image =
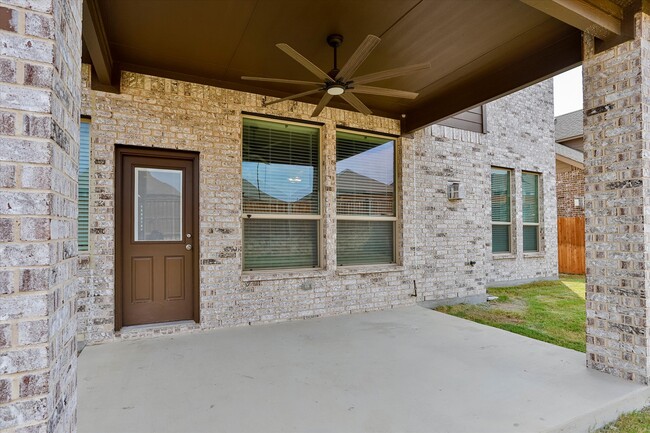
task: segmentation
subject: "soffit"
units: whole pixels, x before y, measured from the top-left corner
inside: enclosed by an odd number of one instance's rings
[[[407,114],[406,132],[445,118],[571,67],[580,61],[581,44],[579,31],[517,0],[328,0],[217,0],[146,0],[93,0],[98,6],[115,68],[183,79],[272,96],[281,97],[308,90],[303,86],[242,82],[241,75],[313,80],[313,76],[275,46],[279,42],[287,43],[325,71],[332,67],[332,51],[325,41],[327,34],[340,33],[345,39],[339,51],[339,68],[369,33],[379,36],[383,40],[358,71],[359,75],[416,63],[430,62],[433,68],[403,77],[372,83],[376,86],[419,92],[421,96],[413,100],[364,95],[358,97],[377,114],[398,119]],[[331,106],[352,109],[339,98],[334,98]],[[320,95],[300,99],[315,104]]]

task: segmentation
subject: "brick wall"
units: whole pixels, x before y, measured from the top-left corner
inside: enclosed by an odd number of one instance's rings
[[[556,176],[557,180],[557,209],[558,217],[579,217],[584,216],[584,206],[575,206],[575,198],[584,198],[585,192],[585,170],[573,167],[568,171],[558,172]]]
[[[76,181],[80,95],[81,17],[81,0],[1,0],[0,6],[0,160],[0,314],[0,429],[11,431],[53,432],[74,430],[76,401],[76,322],[75,318],[76,284]]]
[[[586,258],[587,264],[586,292],[587,316],[587,366],[643,384],[650,383],[650,357],[648,288],[649,284],[647,269],[650,226],[650,209],[647,204],[650,193],[650,159],[647,153],[650,122],[648,116],[647,101],[650,96],[650,16],[638,12],[635,18],[635,39],[595,55],[594,37],[585,37],[583,72],[584,79],[585,141],[584,149],[585,157]]]
[[[399,133],[398,121],[328,108],[317,119],[323,123],[324,199],[324,270],[242,274],[241,193],[241,111],[309,120],[313,106],[291,101],[262,108],[263,96],[126,72],[122,74],[120,95],[89,89],[89,67],[84,67],[83,113],[92,117],[90,252],[80,259],[80,299],[78,307],[84,337],[91,343],[115,338],[114,325],[114,143],[200,151],[200,279],[201,325],[182,325],[116,334],[120,339],[217,327],[270,322],[388,308],[420,301],[482,295],[499,268],[499,279],[551,278],[556,275],[557,259],[555,242],[546,242],[545,253],[528,258],[519,253],[498,262],[492,260],[490,230],[490,165],[499,162],[497,155],[507,149],[502,159],[515,170],[535,170],[544,173],[544,227],[556,237],[549,221],[555,217],[554,154],[544,157],[534,156],[534,151],[553,147],[552,87],[549,81],[503,101],[490,104],[495,123],[499,110],[506,110],[508,120],[501,126],[519,126],[517,132],[493,129],[487,135],[434,126],[417,132],[412,139],[398,140],[398,169],[401,179],[399,265],[367,268],[335,268],[335,142],[336,124],[393,134]],[[448,201],[446,195],[447,180],[462,180],[468,193],[462,201]],[[542,98],[533,115],[521,109],[531,97]],[[418,297],[413,297],[416,284]]]

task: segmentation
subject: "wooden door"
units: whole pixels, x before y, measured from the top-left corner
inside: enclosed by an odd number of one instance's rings
[[[119,287],[116,291],[116,319],[116,329],[124,326],[198,319],[197,302],[197,250],[198,244],[197,215],[198,203],[197,156],[191,153],[123,147],[118,149],[118,165],[116,170],[118,238],[117,273]]]

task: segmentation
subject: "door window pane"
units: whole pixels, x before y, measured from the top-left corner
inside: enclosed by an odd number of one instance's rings
[[[135,211],[134,220],[134,241],[182,241],[182,190],[183,174],[181,170],[145,168],[135,168],[135,178],[134,207]]]

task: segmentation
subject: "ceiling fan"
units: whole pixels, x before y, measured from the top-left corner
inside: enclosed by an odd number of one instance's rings
[[[292,100],[313,94],[323,92],[323,96],[310,117],[317,117],[334,96],[339,96],[354,108],[365,115],[373,113],[355,94],[366,94],[402,98],[415,99],[419,93],[371,86],[366,86],[365,84],[408,74],[431,67],[429,63],[422,63],[383,71],[361,76],[354,77],[354,74],[365,60],[381,41],[379,37],[369,34],[342,68],[338,70],[337,61],[337,48],[343,43],[343,36],[336,34],[327,36],[327,42],[334,50],[334,63],[333,68],[330,72],[326,73],[284,42],[275,45],[307,69],[322,81],[308,81],[288,79],[242,76],[241,80],[247,80],[302,85],[317,86],[317,88],[279,99],[264,103],[263,107],[288,100]]]

